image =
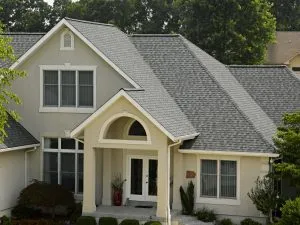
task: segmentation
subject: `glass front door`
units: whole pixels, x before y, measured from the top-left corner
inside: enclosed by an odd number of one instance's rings
[[[130,188],[129,186],[130,194],[129,198],[132,200],[141,201],[156,201],[157,191],[157,159],[153,157],[141,156],[137,157],[131,156],[133,157],[129,157],[129,179]]]

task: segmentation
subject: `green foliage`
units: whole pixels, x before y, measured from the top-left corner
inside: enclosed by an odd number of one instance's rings
[[[201,208],[203,209],[198,210],[196,214],[198,220],[205,222],[212,222],[216,221],[217,218],[216,215],[213,210],[209,210],[205,208]]]
[[[262,224],[253,220],[249,218],[244,219],[243,221],[241,221],[240,225],[262,225]]]
[[[300,127],[300,111],[298,112],[285,114],[282,119],[283,125],[277,129],[277,133],[273,140],[277,148],[277,151],[284,160],[280,163],[273,164],[275,173],[278,177],[282,177],[290,180],[291,184],[297,188],[299,194],[300,186]]]
[[[15,119],[19,118],[17,112],[7,109],[7,105],[12,103],[19,104],[22,102],[17,95],[11,91],[10,87],[11,88],[13,81],[20,77],[24,77],[25,73],[21,71],[9,69],[9,68],[4,67],[0,69],[0,143],[2,143],[7,134],[5,130],[8,125],[7,124],[10,115]],[[3,28],[0,22],[0,61],[5,63],[10,64],[15,61],[14,50],[10,45],[11,39],[3,36]]]
[[[90,216],[82,216],[78,218],[76,222],[76,225],[96,225],[97,223],[96,224],[96,219],[94,217]]]
[[[64,186],[54,184],[50,184],[42,182],[35,182],[22,190],[18,199],[18,205],[22,205],[30,207],[39,208],[39,207],[46,208],[50,209],[52,213],[52,217],[55,217],[55,210],[58,206],[63,207],[66,209],[71,208],[75,206],[75,202],[74,198],[73,193],[63,187]]]
[[[286,202],[281,209],[282,214],[280,219],[278,223],[276,224],[281,225],[299,225],[300,223],[300,197],[299,197],[294,200],[290,200],[286,201]]]
[[[110,217],[102,217],[100,218],[99,219],[99,223],[97,224],[102,225],[118,225],[118,222],[116,218]]]
[[[222,225],[234,225],[232,221],[230,220],[232,219],[227,218],[225,219],[223,219],[217,224]]]
[[[8,216],[3,216],[1,217],[0,218],[0,224],[3,225],[11,225],[11,221],[10,218],[6,217]]]
[[[76,203],[74,208],[70,216],[70,221],[73,223],[75,223],[77,220],[82,214],[82,203],[80,202],[78,203]]]
[[[24,219],[22,220],[12,220],[12,225],[65,225],[63,221],[58,221],[42,219],[36,220],[30,220]]]
[[[265,57],[267,45],[275,39],[275,30],[276,22],[274,17],[271,12],[271,4],[266,0],[257,0],[253,1],[245,0],[179,0],[175,1],[179,12],[180,24],[180,32],[195,44],[210,54],[220,61],[226,64],[259,64],[263,62]]]
[[[127,219],[123,220],[120,224],[121,225],[139,225],[139,221],[134,219]]]
[[[32,219],[41,217],[42,213],[40,209],[34,209],[34,208],[23,205],[18,205],[13,208],[11,213],[13,218],[18,219]]]
[[[187,215],[192,215],[194,211],[194,185],[192,181],[190,181],[187,188],[187,192],[185,192],[181,185],[180,190],[180,194],[182,206],[182,214]]]
[[[157,221],[149,221],[144,224],[145,225],[162,225],[161,222]]]
[[[248,193],[249,197],[255,205],[258,211],[259,210],[260,211],[265,215],[269,217],[269,221],[271,222],[273,221],[272,216],[272,211],[276,209],[277,204],[279,203],[279,199],[277,197],[277,193],[274,189],[274,184],[273,179],[266,177],[260,178],[258,177],[256,181],[256,186],[250,189],[252,190]]]

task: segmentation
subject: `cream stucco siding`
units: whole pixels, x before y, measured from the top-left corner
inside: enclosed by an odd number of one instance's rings
[[[0,184],[1,182],[0,189],[0,216],[5,214],[15,205],[20,192],[25,186],[25,174],[24,170],[25,166],[25,154],[23,150],[19,151],[12,151],[8,152],[0,153]]]

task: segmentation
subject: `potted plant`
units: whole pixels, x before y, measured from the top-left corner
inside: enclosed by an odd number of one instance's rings
[[[123,189],[123,185],[126,180],[127,179],[122,179],[121,174],[116,174],[112,182],[113,196],[113,205],[117,206],[121,206],[122,204],[122,197]]]

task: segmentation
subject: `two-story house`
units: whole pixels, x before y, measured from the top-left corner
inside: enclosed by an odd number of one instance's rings
[[[300,109],[300,82],[286,66],[229,66],[222,64],[180,35],[127,35],[111,25],[65,18],[46,34],[8,34],[20,59],[9,67],[27,71],[28,76],[15,82],[12,89],[24,100],[22,106],[12,106],[23,116],[19,124],[12,121],[11,133],[0,151],[0,177],[5,175],[8,183],[0,184],[0,199],[10,196],[4,205],[0,200],[0,211],[12,207],[19,190],[34,179],[61,184],[73,191],[77,199],[83,201],[83,214],[99,216],[111,214],[121,217],[128,209],[145,205],[151,208],[135,208],[136,216],[144,219],[155,218],[168,222],[175,219],[174,212],[181,210],[179,187],[186,186],[189,181],[194,181],[196,208],[205,207],[215,210],[218,215],[238,221],[248,217],[263,221],[263,216],[258,212],[247,195],[258,176],[263,176],[268,173],[270,159],[278,156],[274,151],[272,139],[283,113]],[[122,208],[111,208],[112,200],[111,182],[118,173],[125,179]],[[22,130],[13,132],[16,125]],[[26,137],[27,142],[23,144],[21,137]],[[8,146],[8,138],[15,144]],[[4,161],[9,165],[5,167]]]

